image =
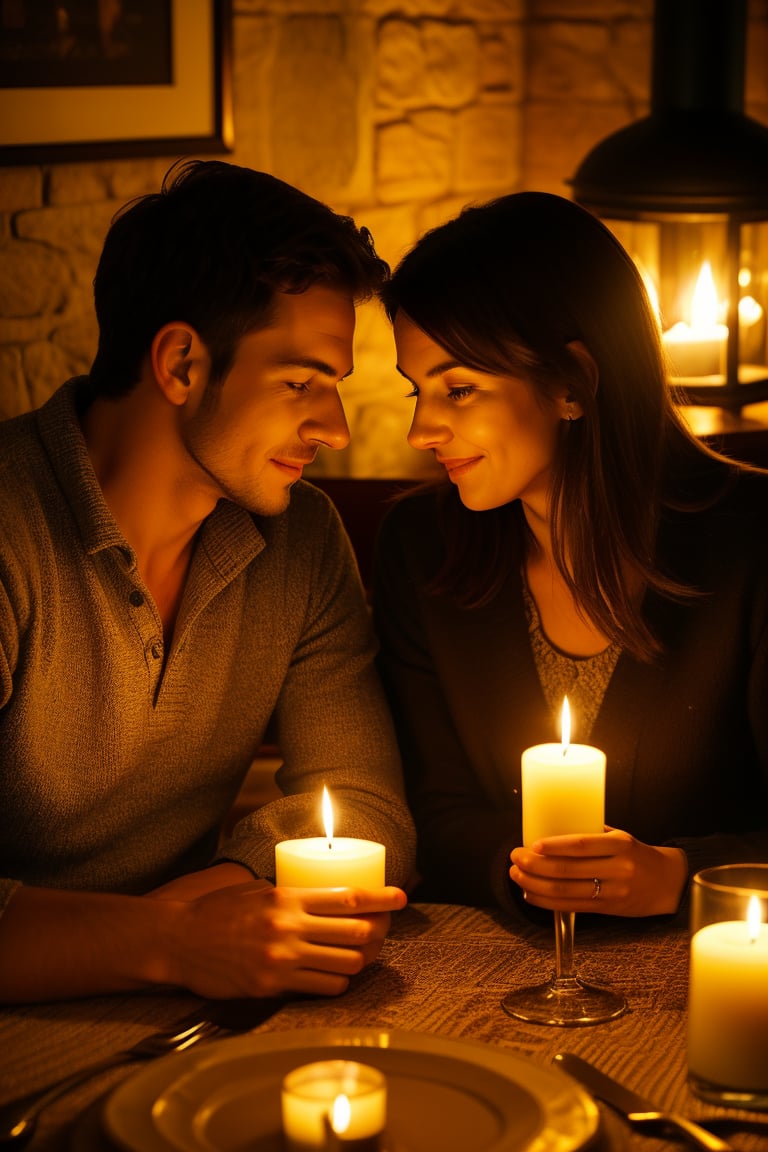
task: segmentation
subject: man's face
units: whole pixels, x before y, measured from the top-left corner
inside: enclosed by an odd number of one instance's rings
[[[198,402],[182,407],[181,435],[188,454],[199,467],[217,499],[223,496],[259,514],[274,515],[286,509],[292,484],[301,477],[304,466],[312,462],[320,445],[341,450],[349,443],[349,432],[338,390],[339,382],[353,371],[354,304],[348,292],[326,286],[314,286],[299,294],[278,293],[269,326],[246,335],[240,342],[232,368],[219,384],[206,384]]]

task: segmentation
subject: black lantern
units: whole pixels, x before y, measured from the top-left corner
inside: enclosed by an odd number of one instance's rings
[[[768,399],[768,127],[743,114],[746,34],[746,0],[655,0],[651,114],[607,138],[590,151],[571,181],[575,200],[604,219],[636,261],[656,307],[672,376],[690,403],[715,406],[737,412],[746,405]]]

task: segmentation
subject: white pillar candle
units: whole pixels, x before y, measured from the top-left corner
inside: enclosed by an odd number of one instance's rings
[[[372,1140],[384,1131],[386,1120],[386,1081],[383,1073],[371,1066],[348,1060],[329,1060],[294,1068],[283,1080],[281,1100],[283,1130],[289,1152],[308,1152],[326,1148],[328,1128],[348,1142]]]
[[[284,886],[317,888],[324,887],[382,888],[385,883],[385,849],[383,845],[360,839],[335,837],[331,842],[324,838],[318,837],[279,842],[276,846],[276,885]]]
[[[304,838],[279,842],[275,848],[276,884],[282,886],[319,888],[324,887],[343,887],[380,888],[385,885],[385,846],[379,843],[355,838],[333,837],[333,812],[328,791],[324,787],[323,802],[323,816],[326,833],[324,837]]]
[[[688,1067],[692,1076],[711,1084],[739,1091],[768,1091],[768,925],[760,923],[760,900],[752,897],[749,921],[730,921],[708,924],[694,933],[691,940],[688,1039]]]
[[[534,746],[523,751],[521,766],[523,843],[528,846],[545,837],[578,833],[603,833],[605,825],[604,810],[606,756],[603,752],[591,746],[570,743],[570,715],[566,696],[563,706],[561,742]]]

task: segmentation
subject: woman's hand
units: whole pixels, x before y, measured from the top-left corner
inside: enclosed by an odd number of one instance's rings
[[[536,842],[530,847],[517,847],[511,854],[510,878],[522,888],[527,903],[551,910],[599,913],[631,917],[671,914],[677,910],[687,879],[687,858],[681,849],[648,845],[621,830],[608,827],[603,834],[574,835],[551,837]]]

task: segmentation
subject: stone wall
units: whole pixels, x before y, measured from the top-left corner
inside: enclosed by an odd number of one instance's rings
[[[380,252],[392,263],[424,230],[456,213],[462,205],[528,187],[568,194],[567,180],[587,151],[605,135],[648,112],[652,0],[233,0],[235,162],[266,170],[297,185],[370,227]],[[0,168],[0,416],[9,416],[40,404],[65,377],[88,369],[96,345],[90,286],[102,241],[113,213],[126,200],[156,188],[175,155],[164,158]],[[316,473],[374,476],[416,475],[424,461],[404,443],[411,409],[394,369],[391,337],[377,305],[360,310],[355,375],[342,386],[353,437],[345,453],[323,453],[314,466]],[[746,112],[768,124],[768,0],[750,0]]]

